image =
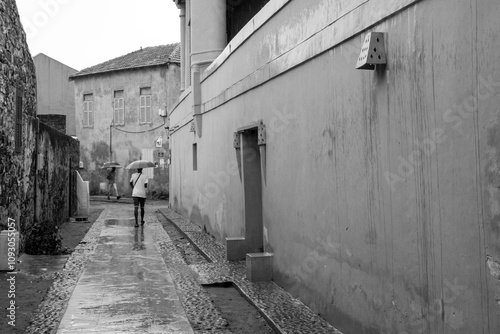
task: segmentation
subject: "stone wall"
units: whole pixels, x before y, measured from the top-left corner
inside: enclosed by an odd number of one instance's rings
[[[41,221],[52,221],[58,226],[77,210],[76,195],[76,175],[75,170],[78,166],[79,160],[79,141],[68,136],[45,124],[39,123],[38,139],[37,184],[37,215]]]
[[[1,65],[0,90],[0,224],[6,225],[8,218],[15,219],[21,231],[34,222],[34,177],[35,169],[33,155],[35,144],[35,134],[31,124],[36,112],[36,82],[34,65],[26,41],[26,37],[21,25],[16,5],[14,0],[0,1],[0,61]],[[15,150],[16,100],[17,96],[22,102],[22,109],[21,138],[22,146],[18,154]]]
[[[38,115],[38,117],[42,123],[46,124],[55,129],[63,133],[66,133],[66,115],[52,114],[46,114],[42,115]]]
[[[26,41],[14,0],[0,1],[0,61],[1,65],[0,90],[0,230],[5,229],[9,218],[14,219],[21,234],[20,243],[21,253],[27,248],[43,251],[35,239],[26,237],[36,230],[41,237],[45,232],[51,238],[53,231],[57,231],[56,227],[66,220],[76,209],[75,169],[79,160],[79,146],[78,141],[40,122],[36,117],[36,78],[34,65]]]

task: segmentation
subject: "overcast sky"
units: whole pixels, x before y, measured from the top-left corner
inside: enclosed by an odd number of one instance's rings
[[[180,41],[179,23],[179,11],[172,0],[16,0],[21,21],[27,35],[29,48],[32,56],[42,53],[76,70],[80,70],[145,47],[165,44],[176,43]]]

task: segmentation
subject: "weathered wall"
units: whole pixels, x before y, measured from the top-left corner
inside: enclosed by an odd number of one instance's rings
[[[68,180],[75,177],[74,168],[70,171],[68,158],[77,163],[79,154],[77,141],[36,120],[36,81],[34,65],[26,43],[25,34],[21,27],[15,1],[0,1],[0,61],[2,69],[0,79],[0,225],[6,225],[8,218],[16,219],[21,233],[20,251],[23,251],[26,245],[26,235],[41,224],[60,225],[76,208],[74,201],[76,194],[76,186]],[[19,153],[15,153],[15,128],[16,90],[20,90],[22,98],[22,147]],[[45,165],[37,166],[38,151],[45,159]],[[50,228],[46,227],[40,229],[41,233]]]
[[[75,118],[74,82],[68,81],[69,76],[74,74],[78,71],[49,57],[42,53],[33,57],[36,71],[37,83],[37,114],[40,115],[50,114],[65,115],[66,117],[65,133],[71,136],[76,135]]]
[[[53,128],[63,133],[66,133],[66,115],[50,114],[46,114],[42,115],[38,115],[38,119],[43,123],[48,125]]]
[[[33,157],[33,153],[35,145],[35,135],[32,125],[32,121],[36,114],[36,91],[35,70],[27,44],[25,34],[21,25],[16,5],[14,0],[0,1],[0,62],[1,66],[0,81],[0,224],[6,225],[8,218],[16,219],[22,231],[33,223],[34,218],[33,185],[35,171]],[[18,88],[22,93],[22,141],[23,147],[21,153],[15,153],[15,141],[14,137],[16,94]]]
[[[498,145],[500,66],[497,55],[500,50],[499,23],[500,6],[493,0],[480,2],[432,1],[271,1],[262,12],[272,18],[261,26],[263,14],[244,30],[203,75],[201,86],[202,106],[201,137],[190,132],[189,115],[192,105],[189,90],[171,117],[171,127],[180,126],[172,136],[171,205],[222,240],[227,236],[241,236],[244,230],[243,188],[233,145],[233,131],[261,118],[267,126],[266,177],[263,187],[263,210],[265,249],[274,253],[275,280],[346,333],[497,333],[500,328],[500,255]],[[386,32],[387,66],[371,71],[353,69],[368,27],[372,31]],[[197,143],[198,171],[192,171],[192,143]]]
[[[171,108],[179,96],[179,67],[175,65],[114,72],[110,74],[102,74],[79,78],[75,78],[75,89],[77,136],[80,141],[81,160],[84,164],[84,169],[81,173],[84,179],[90,181],[91,194],[98,194],[100,190],[100,183],[105,182],[106,171],[99,168],[109,160],[110,126],[113,119],[113,112],[112,105],[114,90],[124,90],[125,125],[112,128],[112,140],[113,160],[125,167],[132,161],[144,158],[142,154],[144,149],[153,150],[153,160],[160,163],[161,156],[157,153],[163,154],[164,164],[154,170],[153,178],[149,180],[149,195],[168,193],[168,168],[166,164],[168,156],[168,145],[167,134],[163,125],[165,120],[158,114],[158,109]],[[151,87],[152,97],[152,124],[144,125],[139,125],[140,87]],[[86,128],[82,127],[83,103],[83,94],[94,94],[94,128]],[[116,181],[120,194],[131,195],[131,189],[129,183],[130,177],[136,170],[126,170],[122,168],[118,169]],[[157,148],[154,143],[162,135],[162,147]]]
[[[77,207],[76,194],[76,175],[75,171],[78,167],[79,159],[79,141],[68,136],[47,125],[40,122],[38,132],[38,143],[37,184],[37,208],[38,216],[40,221],[52,221],[58,226],[65,221],[76,212]]]

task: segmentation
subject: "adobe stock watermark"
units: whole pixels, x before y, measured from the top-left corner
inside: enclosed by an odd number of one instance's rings
[[[415,312],[411,315],[410,320],[411,334],[416,333],[420,334],[429,332],[428,325],[438,319],[443,319],[445,323],[455,330],[461,329],[464,325],[464,319],[463,312],[452,305],[463,293],[467,289],[467,285],[461,285],[456,276],[452,282],[446,279],[443,280],[444,287],[441,294],[441,298],[437,298],[430,302],[428,307],[429,313],[424,315]],[[398,334],[410,334],[408,331],[404,330]],[[422,305],[418,305],[418,309],[422,309]]]
[[[7,276],[7,287],[8,285],[7,295],[8,305],[6,309],[7,313],[8,325],[14,327],[16,326],[16,277],[17,271],[12,271],[15,270],[16,262],[17,241],[16,236],[16,223],[14,219],[8,217],[7,232],[7,265],[9,272]]]
[[[62,6],[68,4],[74,0],[39,0],[38,3],[39,9],[30,17],[21,16],[21,21],[26,34],[28,39],[34,38],[42,29],[48,25],[51,19],[58,15],[60,11]]]
[[[231,178],[239,175],[239,166],[236,158],[227,162],[225,169],[218,172],[209,172],[208,175],[211,180],[203,185],[201,188],[195,188],[193,193],[194,199],[200,209],[204,209],[208,207],[210,201],[218,197],[221,193],[231,182]],[[273,110],[273,114],[266,126],[266,145],[268,145],[274,141],[277,135],[290,125],[291,121],[295,119],[295,115],[284,113],[279,110]],[[240,158],[245,162],[251,162],[259,156],[260,152],[252,149],[248,149],[243,152],[243,156]],[[184,200],[189,203],[189,195],[184,193]]]
[[[394,192],[398,183],[402,183],[415,173],[416,168],[422,164],[425,157],[429,157],[436,152],[438,146],[446,141],[449,137],[447,133],[450,129],[459,130],[462,126],[465,120],[472,117],[473,113],[478,107],[479,101],[485,101],[493,97],[498,93],[500,85],[500,81],[494,81],[492,73],[486,78],[480,75],[478,78],[479,85],[477,94],[472,94],[463,99],[461,102],[445,110],[442,115],[445,126],[433,130],[428,138],[415,142],[415,148],[405,157],[401,155],[397,158],[399,162],[396,172],[385,171],[384,177],[392,192]]]
[[[319,269],[325,262],[334,258],[339,258],[341,255],[341,244],[332,241],[330,235],[328,235],[325,242],[318,242],[319,246],[309,252],[307,256],[298,264],[293,264],[290,268],[285,270],[284,273],[283,283],[292,294],[302,285],[307,283],[310,279]],[[351,253],[347,252],[348,256]]]

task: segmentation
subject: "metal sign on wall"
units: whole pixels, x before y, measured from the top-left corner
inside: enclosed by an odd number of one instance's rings
[[[155,145],[157,148],[161,148],[162,146],[162,136],[161,136],[156,140]]]

